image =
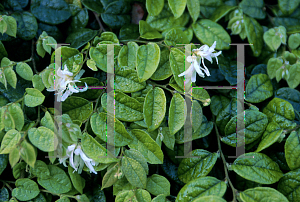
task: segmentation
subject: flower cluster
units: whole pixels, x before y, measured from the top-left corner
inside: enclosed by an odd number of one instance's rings
[[[74,172],[77,171],[80,175],[85,164],[89,169],[91,174],[92,172],[96,174],[97,174],[93,166],[97,166],[99,164],[92,159],[87,157],[82,150],[80,145],[73,144],[69,146],[66,152],[66,156],[58,159],[61,164],[62,162],[64,166],[67,167],[66,162],[67,159],[69,159],[69,163],[72,168],[74,168]]]
[[[58,92],[57,100],[58,102],[66,100],[68,96],[72,95],[73,93],[77,93],[86,91],[88,88],[87,84],[85,82],[85,88],[83,89],[79,89],[75,84],[75,82],[81,82],[79,80],[85,71],[83,70],[80,71],[74,78],[74,80],[72,80],[73,78],[73,73],[69,71],[66,65],[65,65],[63,70],[58,69],[57,72],[54,82],[54,85],[47,89],[47,91],[53,91],[57,90]]]
[[[212,57],[215,57],[218,65],[218,61],[217,56],[218,56],[223,52],[221,51],[215,53],[216,42],[216,40],[210,48],[208,45],[204,45],[202,46],[198,49],[193,49],[193,54],[192,56],[188,56],[187,59],[188,62],[191,62],[191,66],[185,71],[177,76],[180,77],[185,75],[187,81],[192,80],[190,81],[195,82],[196,80],[196,72],[203,78],[205,77],[205,73],[208,76],[210,76],[210,73],[208,69],[205,65],[204,62],[204,58],[208,60],[212,63]],[[204,67],[203,69],[200,65],[200,59],[202,60],[202,64]],[[204,73],[202,72],[203,70],[204,72]]]

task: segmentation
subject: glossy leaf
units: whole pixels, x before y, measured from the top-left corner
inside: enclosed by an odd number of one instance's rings
[[[300,168],[300,164],[298,159],[300,150],[300,140],[299,142],[300,133],[295,131],[294,131],[292,132],[291,132],[285,143],[284,149],[285,151],[285,155],[287,163],[290,169],[293,170]]]
[[[164,177],[160,175],[154,174],[153,175],[147,178],[147,184],[146,189],[153,195],[157,196],[161,194],[165,195],[166,196],[170,195],[170,186],[171,186],[168,180]]]
[[[184,98],[178,93],[174,94],[171,100],[169,111],[169,117],[168,122],[170,133],[170,135],[173,135],[180,130],[183,126],[185,122],[187,114],[187,110]]]
[[[16,187],[12,192],[12,196],[16,197],[18,200],[23,201],[27,201],[32,199],[36,197],[40,192],[38,185],[32,180],[26,178],[24,179],[18,179],[15,184],[16,186]]]
[[[231,166],[232,169],[239,175],[246,179],[263,184],[272,184],[278,181],[283,175],[283,174],[278,165],[278,164],[273,161],[265,154],[260,153],[256,153],[252,152],[254,153],[247,153],[246,152],[245,157],[241,157],[237,158]]]
[[[254,44],[250,46],[252,47],[251,48],[255,57],[258,57],[261,53],[263,45],[263,29],[259,23],[254,19],[252,17],[248,17],[245,15],[243,16],[244,20],[245,28],[249,44]]]
[[[87,100],[83,98],[73,96],[68,98],[64,101],[62,105],[62,113],[67,114],[69,115],[72,120],[78,120],[82,122],[88,118],[92,112],[93,110],[93,104]]]
[[[144,103],[143,111],[145,123],[147,124],[148,130],[149,132],[153,131],[159,127],[165,116],[166,110],[166,99],[164,91],[161,88],[157,87],[147,93]]]
[[[192,180],[197,178],[206,176],[210,171],[216,162],[217,158],[217,154],[215,153],[211,153],[205,150],[199,149],[197,149],[193,151],[187,155],[195,156],[194,157],[183,159],[179,165],[178,169],[178,173],[179,179],[185,183],[187,183]]]
[[[146,0],[146,8],[149,14],[153,16],[157,16],[162,10],[164,6],[164,0]]]
[[[18,63],[16,67],[16,71],[20,76],[26,80],[30,80],[31,81],[33,76],[33,72],[30,66],[26,63]]]
[[[216,49],[220,50],[229,49],[229,44],[231,43],[231,39],[229,35],[224,29],[222,26],[210,20],[206,19],[202,19],[193,24],[192,27],[196,36],[201,42],[202,43],[207,45],[211,47],[215,40],[216,42]]]
[[[264,187],[255,187],[257,188],[249,189],[248,189],[240,193],[240,197],[243,202],[250,202],[271,200],[275,202],[288,202],[287,198],[281,193],[275,189],[274,188]]]
[[[168,0],[168,3],[171,10],[174,15],[175,19],[179,18],[183,13],[185,9],[187,1],[188,0],[180,0],[182,1],[174,0]]]
[[[129,146],[131,149],[135,149],[142,153],[142,154],[147,160],[150,164],[162,164],[163,162],[163,153],[158,144],[151,138],[149,134],[141,130],[137,129],[132,129],[131,132],[134,138],[134,139],[129,145]]]
[[[221,197],[225,194],[227,188],[225,182],[222,181],[210,176],[206,176],[208,177],[203,177],[195,179],[187,183],[179,192],[176,198],[176,202],[186,202],[191,201],[196,198],[204,196],[215,195]]]
[[[143,45],[138,48],[137,53],[137,57],[136,68],[140,83],[141,82],[145,81],[151,77],[157,68],[159,63],[160,57],[160,50],[158,45],[154,43],[148,43],[147,45]]]
[[[264,5],[264,1],[262,0],[244,0],[238,5],[242,8],[243,12],[251,17],[259,19],[264,19],[266,15],[265,11],[263,9]]]
[[[27,95],[26,93],[25,98],[25,105],[29,107],[35,107],[43,103],[45,98],[45,97],[39,90],[32,88],[26,88]]]
[[[41,150],[47,152],[53,151],[56,149],[58,142],[58,140],[54,132],[51,130],[43,126],[41,126],[37,128],[32,128],[28,131],[28,135],[29,139],[32,143],[34,145]]]
[[[292,122],[295,118],[294,110],[292,105],[288,102],[282,99],[278,98],[273,98],[263,110],[263,114],[264,112],[267,116],[270,123],[272,121],[278,123],[281,128],[286,129],[290,129],[294,127],[295,127],[296,124]]]

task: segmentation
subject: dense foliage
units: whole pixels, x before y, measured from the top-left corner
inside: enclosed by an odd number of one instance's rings
[[[300,0],[241,0],[41,0],[3,0],[0,5],[0,168],[0,201],[66,202],[71,201],[163,202],[168,201],[184,202],[261,201],[284,202],[300,202],[300,196],[300,42]],[[244,101],[237,96],[237,89],[217,89],[222,86],[235,87],[239,81],[236,76],[245,74],[245,92]],[[238,106],[244,106],[244,129],[237,130]],[[239,64],[236,44],[245,44],[245,64]],[[245,148],[245,154],[235,157],[237,145]],[[192,99],[191,110],[187,106],[187,98]],[[186,94],[192,81],[191,97]],[[61,102],[61,113],[54,106]],[[55,62],[61,53],[61,65]],[[114,130],[113,143],[108,137]],[[243,130],[245,138],[237,138]],[[113,67],[114,77],[108,77]],[[110,111],[113,102],[115,112]],[[109,86],[115,89],[108,93]],[[244,71],[237,66],[245,66]],[[212,85],[213,89],[204,88]]]

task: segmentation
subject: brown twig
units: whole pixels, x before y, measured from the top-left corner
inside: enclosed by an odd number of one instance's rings
[[[101,22],[99,18],[98,13],[94,12],[93,12],[98,23],[100,27],[100,31],[105,32],[106,31]]]
[[[216,125],[215,120],[215,116],[213,120],[214,120],[215,130],[217,135],[218,147],[222,161],[223,161],[224,168],[226,179],[228,182],[232,190],[233,196],[233,202],[236,202],[237,201],[236,197],[236,193],[237,191],[234,187],[229,177],[228,171],[227,169],[226,160],[221,149],[220,137],[217,126]]]

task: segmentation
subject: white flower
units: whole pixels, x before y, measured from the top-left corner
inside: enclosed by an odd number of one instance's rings
[[[64,70],[58,69],[57,72],[57,77],[59,78],[55,78],[54,83],[55,84],[46,90],[52,92],[53,91],[57,90],[58,91],[58,95],[57,100],[58,102],[66,100],[68,96],[72,95],[73,93],[77,93],[86,91],[88,88],[87,84],[85,82],[85,88],[83,89],[79,89],[75,84],[75,82],[82,82],[77,79],[80,79],[84,72],[84,70],[81,70],[74,78],[74,80],[72,80],[73,78],[73,73],[71,73],[68,69],[66,65],[64,66]]]
[[[85,164],[89,169],[91,174],[91,172],[97,174],[93,166],[95,166],[99,163],[97,163],[92,159],[87,157],[82,150],[80,145],[79,144],[76,148],[76,144],[75,144],[68,146],[66,153],[67,156],[58,159],[61,164],[62,162],[64,166],[67,167],[66,162],[66,161],[69,157],[69,163],[72,168],[74,168],[74,171],[72,172],[78,171],[78,172],[80,175]]]
[[[188,82],[191,78],[192,83],[196,81],[196,73],[197,71],[198,75],[204,78],[204,75],[201,69],[205,71],[208,76],[210,76],[209,72],[204,69],[199,65],[197,61],[197,58],[194,54],[193,56],[189,56],[187,57],[187,61],[192,63],[190,67],[184,72],[178,75],[178,77],[184,76],[185,75]]]
[[[207,68],[204,63],[204,58],[208,60],[212,63],[213,61],[212,62],[212,57],[215,57],[218,65],[218,61],[217,56],[219,56],[222,52],[223,51],[216,52],[218,53],[212,53],[216,50],[214,50],[216,46],[216,40],[210,48],[208,45],[204,45],[202,46],[198,49],[194,49],[193,52],[197,53],[195,54],[201,57],[203,66],[204,66],[206,70],[207,69],[208,72],[208,69]]]
[[[218,56],[223,52],[221,51],[215,53],[216,42],[216,40],[210,48],[208,45],[204,45],[202,46],[198,49],[193,49],[194,54],[192,56],[188,56],[187,59],[187,61],[192,63],[190,67],[184,72],[178,75],[180,77],[184,75],[185,75],[188,81],[191,79],[192,83],[196,81],[196,73],[197,71],[198,75],[204,78],[205,74],[210,77],[210,73],[208,69],[205,65],[204,62],[204,58],[208,60],[212,63],[212,57],[215,57],[218,65],[218,61],[217,56]],[[196,57],[200,55],[204,68],[201,67],[199,63],[200,63],[200,58]],[[204,73],[202,71],[203,69]]]

